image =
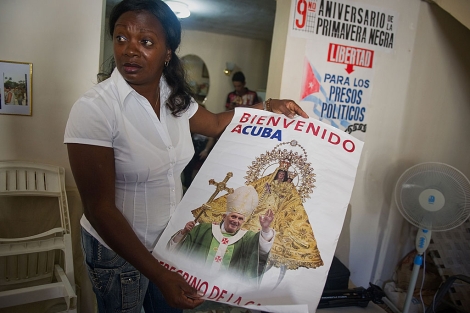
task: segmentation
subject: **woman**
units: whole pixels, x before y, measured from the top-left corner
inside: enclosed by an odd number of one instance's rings
[[[152,0],[125,0],[116,5],[109,18],[109,30],[113,38],[114,56],[116,67],[110,78],[92,88],[74,104],[67,125],[65,135],[71,168],[83,202],[84,214],[81,220],[82,230],[82,241],[87,265],[100,312],[139,312],[143,304],[146,312],[179,312],[170,308],[194,308],[203,302],[194,288],[188,285],[181,275],[165,270],[150,253],[164,229],[182,196],[180,174],[193,155],[194,149],[191,140],[191,132],[215,138],[223,131],[233,116],[233,112],[213,114],[201,107],[192,99],[180,60],[175,53],[180,43],[181,29],[180,22],[164,2]],[[273,110],[291,117],[296,114],[308,117],[292,100],[272,100],[270,104]],[[262,109],[263,104],[258,104],[256,108]]]

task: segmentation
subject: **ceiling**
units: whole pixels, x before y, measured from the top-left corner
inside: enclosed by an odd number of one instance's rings
[[[272,41],[272,35],[274,23],[276,4],[276,0],[177,0],[187,4],[191,12],[189,17],[181,20],[183,30],[196,30],[215,33],[268,41]],[[111,9],[119,0],[106,0],[106,14],[108,15]]]

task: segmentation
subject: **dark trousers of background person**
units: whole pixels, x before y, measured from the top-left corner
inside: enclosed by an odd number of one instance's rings
[[[200,160],[199,154],[205,149],[208,139],[207,137],[202,136],[198,135],[198,136],[193,135],[193,143],[195,152],[192,158],[188,164],[183,171],[183,184],[186,189],[189,187],[193,180],[195,173],[200,167],[205,160]]]

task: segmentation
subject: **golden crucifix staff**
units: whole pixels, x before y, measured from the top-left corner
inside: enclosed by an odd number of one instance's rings
[[[233,188],[228,188],[226,185],[229,179],[233,176],[233,172],[228,172],[226,176],[222,182],[217,182],[213,179],[210,179],[209,182],[210,185],[215,185],[216,189],[208,201],[201,206],[201,210],[199,214],[197,216],[194,221],[196,224],[200,217],[205,211],[206,210],[211,208],[210,203],[214,200],[218,193],[225,190],[229,194],[233,193]]]

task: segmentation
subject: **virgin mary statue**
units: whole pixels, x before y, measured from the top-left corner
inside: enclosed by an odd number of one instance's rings
[[[278,144],[272,151],[263,154],[254,161],[247,171],[246,184],[254,187],[259,197],[259,203],[250,217],[248,217],[242,228],[256,232],[260,230],[259,216],[266,214],[267,209],[272,209],[275,215],[272,227],[276,232],[275,239],[268,260],[267,268],[273,266],[281,268],[281,272],[285,273],[285,269],[295,270],[300,267],[309,268],[317,268],[323,264],[313,231],[303,204],[305,200],[313,190],[314,174],[310,164],[306,162],[307,158],[305,150],[295,141]],[[202,211],[202,207],[192,211],[193,215],[198,217],[198,222],[209,222],[220,221],[221,216],[225,213],[226,196],[222,196],[210,203],[211,210]],[[289,144],[293,147],[302,149],[304,154],[291,151],[277,149],[282,144]],[[264,175],[268,168],[276,168],[271,173]]]

